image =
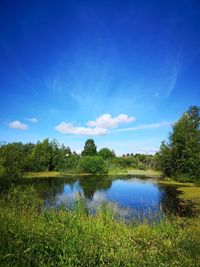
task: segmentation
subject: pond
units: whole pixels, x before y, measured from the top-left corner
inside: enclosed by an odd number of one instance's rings
[[[93,214],[104,205],[108,206],[116,216],[125,219],[126,221],[135,220],[144,221],[142,220],[153,221],[162,219],[166,214],[181,215],[190,215],[191,204],[187,205],[180,200],[179,195],[180,193],[175,186],[169,186],[157,183],[157,181],[152,179],[126,176],[122,177],[104,176],[106,177],[96,176],[78,176],[76,177],[44,178],[26,179],[23,183],[33,184],[44,201],[46,208],[72,207],[76,198],[81,195],[84,199],[87,207],[92,214]]]

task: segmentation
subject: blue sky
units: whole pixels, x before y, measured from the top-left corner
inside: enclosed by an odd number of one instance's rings
[[[93,137],[99,149],[105,146],[112,148],[119,154],[136,152],[153,153],[159,148],[161,140],[166,139],[170,130],[170,124],[177,120],[183,112],[191,105],[200,105],[200,74],[200,2],[192,0],[170,1],[119,1],[115,0],[77,1],[6,1],[2,0],[0,4],[0,93],[1,100],[0,111],[0,139],[9,142],[17,141],[28,142],[35,142],[47,137],[51,139],[56,138],[60,142],[70,146],[73,150],[80,151],[88,137]]]

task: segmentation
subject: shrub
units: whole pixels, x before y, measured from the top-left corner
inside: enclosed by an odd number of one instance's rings
[[[114,157],[115,157],[115,155],[114,151],[109,150],[111,149],[105,148],[103,148],[99,150],[98,155],[99,156],[106,160],[106,159],[110,159]]]
[[[141,163],[138,163],[138,166],[137,166],[139,170],[145,170],[146,168],[145,164]]]
[[[108,172],[108,168],[107,168],[106,164],[102,158],[98,156],[85,156],[84,158],[83,156],[79,163],[79,167],[78,168],[79,172],[89,173],[94,174],[106,174]]]

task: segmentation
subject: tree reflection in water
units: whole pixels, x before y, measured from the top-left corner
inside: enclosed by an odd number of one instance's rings
[[[58,207],[61,205],[70,206],[76,198],[76,194],[79,192],[86,201],[88,206],[94,209],[103,203],[108,201],[112,207],[124,217],[130,218],[134,216],[144,216],[148,217],[152,214],[155,215],[161,211],[161,219],[164,214],[170,214],[184,216],[193,216],[195,211],[194,207],[191,202],[183,202],[180,198],[180,193],[177,187],[173,186],[158,184],[154,181],[144,178],[127,177],[95,176],[67,176],[69,177],[50,178],[39,178],[22,180],[24,185],[30,184],[34,186],[38,193],[43,199],[46,207]],[[144,198],[144,202],[139,202],[141,197]]]

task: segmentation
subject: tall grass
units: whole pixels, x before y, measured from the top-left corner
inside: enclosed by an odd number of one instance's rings
[[[10,191],[6,197],[2,197],[0,201],[0,266],[85,266],[175,266],[200,266],[200,222],[199,218],[193,219],[186,219],[176,218],[149,225],[147,223],[131,225],[127,225],[122,221],[115,222],[111,212],[105,207],[98,212],[95,216],[90,216],[84,203],[81,198],[77,199],[73,209],[68,211],[64,209],[57,210],[53,209],[42,210],[41,202],[34,189],[31,187],[26,189],[16,188]]]

